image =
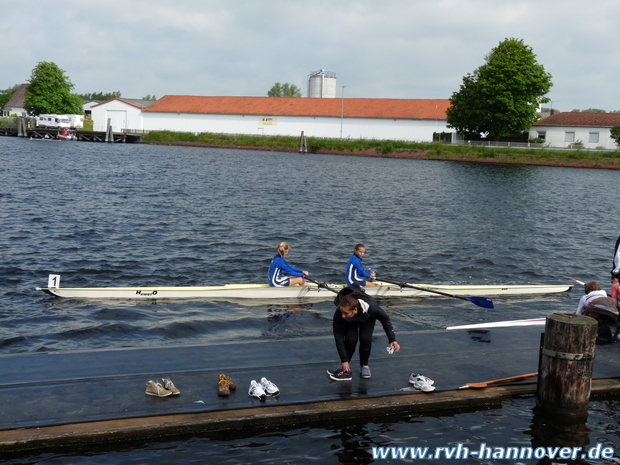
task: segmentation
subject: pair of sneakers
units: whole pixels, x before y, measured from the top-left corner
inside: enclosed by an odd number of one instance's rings
[[[181,391],[177,389],[172,381],[168,378],[162,379],[163,385],[155,380],[150,380],[146,383],[146,387],[145,394],[158,397],[167,397],[173,395],[179,395]]]
[[[433,380],[423,375],[419,374],[411,373],[409,379],[409,383],[413,385],[414,388],[420,390],[424,392],[431,392],[435,390],[435,387],[433,386],[434,382]]]
[[[352,380],[352,372],[346,372],[343,370],[341,365],[337,365],[334,369],[328,370],[327,369],[327,373],[332,380],[337,381],[348,381]],[[362,378],[369,379],[371,376],[370,367],[367,365],[361,367],[361,371],[360,374]]]
[[[256,397],[262,401],[266,400],[266,396],[278,396],[280,392],[277,386],[272,382],[263,377],[259,383],[252,379],[250,386],[248,393],[251,396]]]

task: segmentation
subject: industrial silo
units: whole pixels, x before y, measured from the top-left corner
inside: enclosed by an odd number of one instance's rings
[[[336,73],[328,72],[323,69],[309,74],[308,89],[308,97],[313,98],[336,98]]]

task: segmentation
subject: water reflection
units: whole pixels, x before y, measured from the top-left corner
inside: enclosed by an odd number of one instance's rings
[[[339,463],[350,465],[353,464],[369,464],[374,462],[371,454],[368,450],[367,439],[369,432],[366,425],[353,424],[353,425],[342,428],[339,432],[337,436],[332,436],[332,439],[340,440],[341,446],[334,455],[337,457]],[[335,444],[331,448],[338,448]]]
[[[591,463],[581,457],[583,452],[588,450],[590,442],[590,435],[591,431],[586,422],[588,417],[570,421],[565,417],[560,418],[544,411],[537,407],[532,408],[533,415],[530,429],[524,433],[531,435],[531,439],[532,449],[543,448],[548,451],[552,451],[556,448],[569,448],[573,449],[577,447],[582,449],[577,453],[575,459],[562,459],[560,463],[567,464],[586,464]],[[537,462],[540,465],[550,465],[558,462],[558,457],[550,459],[548,455]]]

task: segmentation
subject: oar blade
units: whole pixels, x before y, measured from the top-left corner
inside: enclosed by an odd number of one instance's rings
[[[466,297],[465,299],[473,303],[478,306],[485,308],[493,309],[495,307],[494,306],[493,302],[489,299],[482,297]]]

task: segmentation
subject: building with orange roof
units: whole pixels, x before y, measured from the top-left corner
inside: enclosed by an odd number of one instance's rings
[[[388,99],[356,98],[342,99],[328,98],[197,96],[167,95],[141,110],[141,126],[127,129],[180,131],[198,133],[202,132],[232,134],[298,136],[303,132],[308,137],[388,139],[415,141],[433,141],[433,133],[454,132],[446,127],[446,111],[450,104],[448,99]],[[100,125],[92,109],[96,128]],[[105,120],[110,116],[102,114],[101,118]]]
[[[620,113],[566,112],[552,115],[536,122],[529,131],[529,139],[541,138],[551,147],[560,147],[567,148],[577,146],[594,149],[598,148],[614,150],[618,147],[610,135],[610,131],[613,126],[620,125]]]

